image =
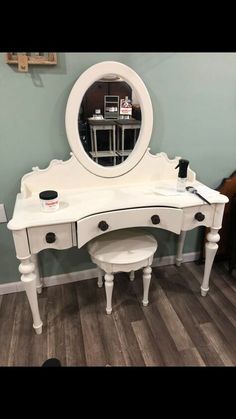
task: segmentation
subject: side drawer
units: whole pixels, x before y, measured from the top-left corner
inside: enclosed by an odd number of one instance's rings
[[[212,225],[213,220],[215,211],[215,205],[203,205],[199,206],[186,208],[183,211],[183,223],[182,230],[187,231],[199,226],[204,226],[208,227]],[[203,216],[199,216],[200,213]]]
[[[48,226],[32,227],[27,229],[28,236],[30,249],[33,254],[38,252],[44,249],[50,248],[59,249],[64,249],[72,247],[72,225],[69,223],[65,224],[49,225]]]
[[[182,217],[183,211],[180,209],[165,207],[149,207],[145,208],[128,209],[117,211],[112,211],[94,215],[85,218],[77,221],[77,240],[79,248],[95,237],[111,231],[124,228],[141,227],[153,227],[160,228],[171,231],[179,235],[182,224]],[[101,227],[106,229],[104,231]]]

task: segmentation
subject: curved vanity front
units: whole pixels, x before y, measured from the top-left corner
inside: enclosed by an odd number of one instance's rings
[[[142,227],[156,227],[168,230],[178,234],[180,233],[182,224],[182,218],[183,212],[181,209],[164,207],[157,207],[134,208],[107,212],[93,215],[80,220],[77,223],[77,234],[78,246],[79,248],[95,237],[111,231],[125,228]]]
[[[30,254],[35,254],[44,249],[52,248],[60,250],[76,246],[80,248],[93,238],[114,230],[126,228],[140,227],[159,228],[178,234],[182,231],[187,231],[202,226],[220,228],[225,201],[225,197],[220,194],[215,194],[212,204],[208,205],[202,202],[200,198],[185,192],[172,197],[159,195],[155,192],[155,187],[149,186],[137,189],[123,188],[116,187],[112,194],[110,189],[106,189],[90,192],[83,191],[69,194],[61,192],[62,201],[59,206],[59,210],[52,213],[42,213],[40,205],[40,201],[36,195],[25,199],[19,194],[16,203],[14,217],[8,224],[8,228],[13,230],[13,235],[18,253],[22,257],[26,257]],[[19,250],[18,240],[21,236],[21,245]]]

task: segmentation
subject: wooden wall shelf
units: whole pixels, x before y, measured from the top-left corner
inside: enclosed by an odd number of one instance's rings
[[[56,65],[57,63],[57,57],[56,53],[23,53],[9,52],[7,53],[6,54],[6,63],[9,64],[18,65],[18,70],[22,72],[27,72],[28,70],[28,65]]]

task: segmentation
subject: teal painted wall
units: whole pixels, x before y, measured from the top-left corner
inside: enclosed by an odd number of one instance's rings
[[[59,53],[57,67],[31,67],[28,73],[19,73],[15,67],[6,65],[4,54],[0,54],[0,202],[5,204],[8,218],[12,216],[16,194],[19,190],[21,177],[31,170],[32,166],[47,167],[50,161],[55,158],[67,160],[70,151],[65,132],[64,117],[66,104],[69,93],[77,77],[91,65],[104,60],[115,60],[131,66],[143,79],[150,93],[154,112],[154,126],[150,145],[153,152],[165,151],[171,159],[177,155],[190,159],[191,167],[197,174],[198,179],[213,188],[217,187],[223,177],[230,175],[236,167],[236,53]],[[86,251],[73,248],[66,251],[45,251],[40,254],[42,274],[48,275],[85,269],[93,266],[90,262]],[[5,224],[0,224],[0,283],[19,280],[18,267],[12,237]],[[160,244],[159,251],[161,255],[173,254],[176,247],[176,236],[172,233],[157,231]],[[200,233],[196,231],[188,233],[184,251],[189,252],[199,250]]]

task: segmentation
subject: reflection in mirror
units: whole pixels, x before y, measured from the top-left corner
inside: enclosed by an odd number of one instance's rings
[[[94,175],[106,178],[112,178],[122,176],[133,169],[141,160],[147,152],[151,136],[153,124],[153,110],[150,96],[144,83],[138,74],[131,68],[122,63],[111,61],[104,61],[93,65],[83,72],[78,78],[72,88],[67,101],[65,116],[65,122],[67,138],[74,156],[83,167]],[[96,162],[96,157],[91,156],[92,148],[92,143],[89,144],[90,134],[89,121],[93,121],[98,122],[99,120],[92,117],[97,114],[92,110],[89,115],[84,116],[84,104],[86,99],[87,93],[95,82],[102,88],[103,79],[111,78],[111,74],[121,78],[117,83],[122,82],[126,82],[132,90],[131,92],[132,108],[132,116],[136,124],[138,120],[140,128],[135,146],[131,153],[127,156],[123,156],[123,163],[122,156],[118,156],[107,166],[103,165]],[[88,134],[84,136],[87,141],[88,152],[87,153],[81,140],[80,126],[78,130],[78,120],[80,125],[87,123]],[[119,118],[109,122],[115,122],[115,127],[117,131],[118,122],[125,121]],[[116,92],[110,91],[111,95],[117,96]],[[139,118],[133,115],[136,113],[140,114]],[[115,83],[115,80],[110,81],[105,83]],[[119,158],[122,164],[117,164]],[[101,106],[104,106],[104,94],[103,101]]]
[[[122,78],[114,74],[107,74],[107,75],[93,83],[86,92],[80,106],[78,118],[78,127],[80,140],[86,152],[93,161],[103,166],[112,166],[120,164],[128,157],[135,147],[137,142],[141,125],[141,111],[135,90],[130,87]]]

